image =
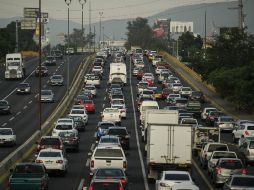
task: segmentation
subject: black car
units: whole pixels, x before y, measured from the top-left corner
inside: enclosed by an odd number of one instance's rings
[[[53,56],[47,56],[46,58],[45,65],[49,66],[56,65],[57,62],[55,57]]]
[[[196,100],[201,102],[199,103],[204,103],[205,102],[205,98],[203,92],[199,91],[193,91],[189,97],[190,100]]]
[[[105,179],[94,179],[96,180],[92,180],[90,185],[89,188],[91,190],[122,190],[124,189],[122,184],[121,180],[111,179],[113,180]]]
[[[77,151],[79,151],[79,138],[78,133],[77,133],[70,131],[63,131],[59,133],[59,136],[62,140],[65,147],[65,149],[69,149]]]
[[[36,68],[35,72],[35,76],[38,77],[39,75],[44,76],[48,76],[48,70],[46,66],[41,66],[41,71],[39,67]]]
[[[16,91],[17,94],[30,94],[31,92],[31,88],[29,83],[24,83],[26,82],[22,83],[21,83],[17,86]]]
[[[121,145],[124,148],[122,149],[127,149],[127,151],[130,147],[130,136],[126,128],[127,127],[120,127],[116,126],[118,127],[109,127],[107,133],[107,135],[110,135],[119,137]]]
[[[8,101],[6,100],[0,100],[0,114],[10,114],[11,113],[10,109],[10,105]]]

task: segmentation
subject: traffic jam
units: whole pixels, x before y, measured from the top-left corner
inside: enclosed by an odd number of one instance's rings
[[[80,134],[85,133],[91,121],[91,116],[96,115],[98,123],[94,130],[94,141],[96,145],[92,150],[89,161],[89,184],[87,188],[91,190],[126,190],[135,189],[135,184],[130,184],[128,170],[128,153],[133,147],[130,140],[132,135],[128,126],[124,126],[126,118],[134,116],[139,137],[142,143],[142,152],[145,160],[146,176],[148,181],[157,190],[172,189],[190,189],[195,190],[199,188],[192,176],[193,163],[192,156],[209,178],[209,182],[216,188],[231,189],[244,189],[254,187],[254,176],[248,174],[248,170],[254,160],[254,121],[246,120],[237,120],[218,109],[209,105],[205,97],[201,91],[195,91],[184,81],[179,76],[171,67],[170,63],[165,60],[157,51],[149,50],[143,50],[139,47],[132,47],[129,51],[123,49],[104,49],[96,53],[91,70],[85,74],[83,87],[73,101],[73,105],[66,116],[57,119],[51,134],[41,137],[37,144],[34,162],[29,164],[18,163],[13,170],[9,180],[9,187],[15,186],[15,174],[29,172],[25,170],[32,169],[37,172],[40,165],[40,172],[45,174],[41,183],[41,189],[48,189],[51,172],[64,177],[67,173],[70,162],[67,154],[73,154],[80,151]],[[237,151],[232,151],[230,145],[220,140],[224,134],[230,135]],[[131,87],[131,95],[134,100],[132,110],[127,109],[126,100],[130,93],[126,88]],[[104,96],[102,110],[97,109],[102,105],[96,104],[96,98]],[[54,76],[51,80],[53,85],[56,79],[61,86],[62,76]],[[106,93],[102,94],[97,91],[104,89]],[[13,132],[1,130],[1,134]],[[105,80],[107,85],[101,85]],[[106,67],[109,71],[105,72]]]

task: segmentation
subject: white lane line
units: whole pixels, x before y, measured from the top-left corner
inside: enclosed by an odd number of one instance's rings
[[[210,190],[213,190],[214,189],[210,184],[208,180],[206,178],[203,173],[199,168],[195,161],[195,160],[192,159],[193,166],[195,167],[199,174],[202,178]]]
[[[146,173],[145,169],[144,162],[142,155],[140,146],[138,133],[137,128],[136,111],[134,103],[134,98],[132,86],[131,83],[132,85],[131,76],[132,78],[131,73],[132,75],[131,68],[131,60],[130,62],[130,72],[129,70],[130,75],[129,79],[131,92],[132,104],[132,106],[134,118],[135,132],[136,142],[138,149],[139,156],[141,168],[142,169],[142,173],[145,187],[145,190],[149,190],[148,182],[146,177]]]
[[[95,137],[97,137],[97,133],[95,131],[94,136]]]
[[[27,109],[27,106],[24,106],[23,109]]]
[[[88,152],[88,156],[91,156],[93,154],[90,152]]]
[[[57,73],[59,69],[56,69],[56,71]]]
[[[104,110],[105,104],[103,104],[102,108],[103,107]]]
[[[33,102],[33,101],[32,100],[27,103],[30,104]]]
[[[7,125],[7,123],[3,123],[1,126],[3,127]]]
[[[90,162],[90,158],[88,158],[86,162],[86,167],[89,167]]]
[[[108,88],[106,88],[106,94],[108,92]]]
[[[91,146],[90,150],[93,151],[95,146],[94,142]]]
[[[11,121],[16,118],[14,116],[10,118],[9,121]]]
[[[78,190],[83,190],[85,179],[83,177],[83,180],[82,178],[78,187]]]
[[[40,95],[38,94],[37,94],[33,97],[36,98]]]
[[[43,88],[46,88],[46,85],[43,85]]]
[[[104,97],[104,102],[106,99],[106,97]]]
[[[20,110],[17,114],[16,112],[16,116],[20,115],[21,114]]]

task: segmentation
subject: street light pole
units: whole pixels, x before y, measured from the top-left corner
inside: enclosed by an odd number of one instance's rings
[[[42,56],[41,45],[42,47],[41,42],[41,0],[39,0],[39,14],[38,12],[39,16],[38,14],[39,20],[39,74],[40,72],[39,77],[39,131],[41,131],[42,119],[42,115],[41,111],[42,113],[41,102],[41,66]]]
[[[83,9],[84,5],[86,2],[86,0],[79,0],[80,5],[81,3],[82,9],[82,43],[81,41],[82,47],[82,57],[83,55],[84,51],[83,53],[84,43],[84,33],[83,20]]]
[[[19,44],[18,31],[19,31],[18,28],[18,22],[20,21],[16,20],[16,52],[15,50],[16,54],[19,50]]]
[[[101,36],[101,18],[103,14],[103,12],[99,12],[100,18],[100,27],[99,40],[99,48],[100,50],[100,46]]]
[[[68,24],[67,28],[68,26],[67,41],[67,47],[68,51],[67,58],[67,95],[69,95],[69,5],[71,4],[71,0],[65,0],[65,2],[68,8]]]

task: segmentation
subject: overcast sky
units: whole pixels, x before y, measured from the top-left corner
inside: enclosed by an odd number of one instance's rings
[[[91,16],[92,22],[98,22],[100,17],[98,12],[103,12],[102,16],[102,20],[107,20],[129,18],[143,17],[147,17],[171,8],[176,7],[204,3],[228,2],[233,0],[88,0],[84,6],[84,24],[88,24],[89,20],[89,1],[91,5]],[[0,0],[0,18],[9,18],[17,16],[23,17],[23,11],[24,7],[34,8],[38,7],[39,0]],[[49,12],[49,18],[55,18],[53,19],[63,20],[67,19],[67,6],[64,0],[41,0],[42,4],[42,12]],[[79,4],[79,0],[72,0],[70,6],[70,20],[76,22],[81,23],[81,5]]]

